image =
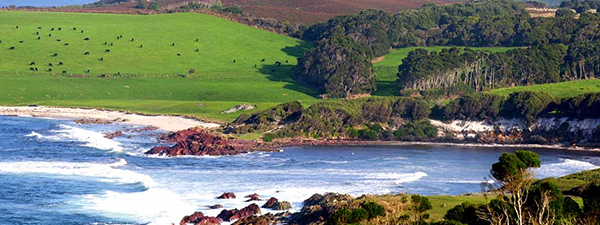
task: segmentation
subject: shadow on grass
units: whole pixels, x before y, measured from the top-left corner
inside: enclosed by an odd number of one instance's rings
[[[377,89],[377,91],[372,95],[377,96],[399,96],[400,94],[400,88],[395,81],[376,81]]]
[[[281,51],[289,55],[289,56],[298,57],[302,56],[306,51],[310,50],[313,46],[310,42],[305,42],[303,41],[298,44],[299,45],[292,46],[288,46],[281,49]]]
[[[287,64],[278,65],[272,64],[274,65],[262,65],[258,72],[265,74],[270,81],[281,82],[285,82],[284,88],[295,91],[300,92],[313,97],[317,97],[317,92],[307,87],[302,85],[293,79],[293,73],[294,65],[285,65]]]

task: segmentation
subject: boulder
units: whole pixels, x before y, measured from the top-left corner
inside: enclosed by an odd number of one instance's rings
[[[292,207],[291,203],[286,201],[282,201],[274,204],[272,208],[273,210],[277,210],[282,211],[291,209]]]
[[[239,210],[238,209],[228,210],[224,210],[216,217],[224,221],[230,222],[233,221],[242,219],[247,218],[254,215],[261,214],[261,212],[259,206],[255,204],[252,204],[248,206]]]
[[[232,224],[234,225],[268,225],[285,224],[286,220],[286,218],[289,214],[288,212],[284,212],[273,215],[275,214],[268,213],[264,215],[258,216],[257,217],[256,215],[239,220]]]
[[[148,154],[170,156],[193,155],[201,156],[206,155],[214,156],[227,155],[233,155],[249,152],[241,148],[236,148],[230,144],[226,138],[220,136],[199,128],[189,128],[191,129],[176,132],[160,139],[170,142],[175,141],[175,145],[170,147],[164,146],[155,147],[145,153]]]
[[[236,197],[234,193],[230,192],[226,192],[224,193],[218,197],[216,198],[221,199],[235,199]]]
[[[116,137],[118,137],[124,135],[123,131],[120,130],[118,131],[108,133],[104,133],[104,137],[108,139],[112,139]]]
[[[272,208],[277,202],[278,204],[278,199],[277,199],[273,197],[271,197],[271,198],[267,200],[267,202],[261,207],[264,208]]]
[[[255,193],[250,195],[245,196],[245,197],[250,199],[246,200],[246,202],[255,201],[259,201],[261,200],[259,195]]]
[[[208,217],[204,216],[202,212],[195,212],[194,214],[187,216],[186,216],[181,220],[180,225],[190,224],[199,225],[219,225],[221,224],[221,220],[215,217]]]

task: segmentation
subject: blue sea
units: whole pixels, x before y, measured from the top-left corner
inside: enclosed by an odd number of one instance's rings
[[[103,137],[103,133],[137,128],[129,125],[79,125],[67,120],[60,120],[25,117],[0,117],[0,224],[161,224],[178,223],[183,216],[198,211],[215,216],[220,210],[208,210],[207,206],[221,204],[230,209],[249,205],[240,197],[257,192],[264,200],[273,197],[293,203],[293,210],[300,210],[302,201],[315,193],[337,192],[352,194],[418,193],[425,195],[448,194],[452,195],[479,192],[481,183],[500,154],[514,149],[496,148],[421,146],[318,147],[286,148],[283,153],[253,153],[235,156],[207,157],[182,157],[170,158],[145,156],[143,152],[156,145],[156,137],[162,131],[128,132],[123,136],[111,140]],[[599,153],[545,149],[537,150],[544,164],[535,172],[539,178],[564,175],[575,172],[597,168],[600,163]],[[214,198],[224,192],[234,192],[239,199],[219,200]]]
[[[80,5],[87,4],[99,1],[97,0],[1,0],[0,3],[0,7],[4,7],[13,5],[18,6],[27,6],[46,7],[59,6]]]

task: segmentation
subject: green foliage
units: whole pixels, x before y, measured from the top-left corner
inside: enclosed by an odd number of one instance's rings
[[[437,137],[437,128],[427,121],[411,121],[406,123],[400,127],[393,133],[395,137],[399,140],[415,141],[416,140],[428,140]]]
[[[583,200],[584,204],[584,213],[590,215],[600,215],[600,185],[596,184],[590,184],[585,190],[582,195]]]
[[[233,6],[231,7],[227,7],[222,9],[223,13],[224,12],[235,14],[242,14],[243,12],[241,8],[237,6]]]
[[[467,202],[461,204],[454,207],[447,211],[446,215],[444,217],[445,220],[458,222],[461,224],[473,225],[484,224],[488,224],[480,218],[478,212],[483,205],[479,204],[474,204]]]
[[[499,116],[504,100],[502,97],[496,95],[484,94],[477,94],[473,95],[465,95],[447,104],[443,107],[438,107],[437,109],[436,116],[445,120],[459,119],[466,120],[493,120]]]
[[[416,194],[415,195],[411,195],[411,197],[412,209],[418,212],[424,212],[433,208],[428,198],[427,197]]]
[[[255,113],[251,115],[246,114],[242,114],[225,128],[226,133],[231,133],[242,134],[256,132],[264,132],[275,128],[280,123],[290,122],[298,120],[303,108],[301,103],[298,101],[292,101],[294,102],[283,103],[263,111]]]
[[[340,37],[333,39],[326,39],[319,42],[316,47],[305,53],[302,57],[298,58],[298,64],[295,69],[295,78],[299,81],[306,84],[321,93],[330,98],[345,98],[353,95],[369,93],[376,90],[375,81],[375,75],[372,69],[372,65],[367,60],[361,53],[350,47],[353,41],[345,37]]]
[[[157,11],[161,9],[161,7],[159,3],[155,2],[151,2],[148,6],[148,10],[153,10]]]
[[[547,110],[549,105],[556,103],[556,99],[552,95],[540,92],[518,92],[510,95],[507,100],[503,107],[502,115],[511,118],[522,118],[531,123],[542,113]]]
[[[568,18],[574,18],[576,16],[576,12],[572,11],[571,9],[565,8],[560,8],[556,11],[555,16],[555,17],[559,18],[563,17]]]
[[[375,218],[380,216],[384,216],[386,215],[385,208],[382,206],[374,202],[370,202],[366,203],[360,204],[362,205],[360,206],[368,212],[368,218]]]
[[[360,139],[367,140],[377,140],[378,138],[378,134],[376,131],[366,128],[368,129],[362,129],[358,131],[358,136]]]
[[[513,180],[521,178],[523,176],[523,172],[530,167],[539,167],[540,163],[539,156],[535,153],[528,151],[516,151],[516,153],[509,153],[505,152],[500,156],[498,161],[492,165],[491,173],[494,178],[500,181],[505,182],[509,182]]]
[[[273,140],[273,139],[277,138],[277,135],[272,133],[267,133],[263,135],[262,140],[266,142],[272,142]]]
[[[140,9],[146,9],[146,6],[143,0],[139,0],[136,5],[135,8]]]

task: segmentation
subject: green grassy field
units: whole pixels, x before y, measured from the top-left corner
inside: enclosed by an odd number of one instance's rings
[[[375,63],[373,67],[375,72],[377,76],[377,85],[378,91],[373,95],[388,96],[392,96],[400,94],[398,88],[395,84],[397,78],[396,74],[398,73],[398,66],[402,64],[402,60],[407,57],[410,52],[418,48],[427,49],[425,50],[438,52],[443,49],[452,48],[439,46],[437,47],[410,47],[392,50],[392,51],[384,56],[382,60]],[[511,49],[515,49],[512,47],[493,47],[485,48],[477,47],[473,48],[470,49],[479,50],[483,50],[493,52],[505,52]]]
[[[311,45],[299,40],[257,29],[206,14],[186,13],[150,15],[131,15],[19,12],[0,12],[0,105],[24,105],[29,104],[110,108],[148,113],[173,114],[186,114],[217,121],[229,121],[241,113],[222,115],[221,111],[240,103],[257,104],[259,110],[283,102],[299,100],[309,104],[317,100],[311,90],[295,83],[290,77],[297,58]],[[187,75],[190,69],[194,69],[195,73]],[[274,65],[276,61],[282,62],[281,66]]]
[[[578,81],[562,82],[559,83],[545,84],[529,86],[521,86],[508,88],[504,88],[488,91],[488,93],[506,96],[513,92],[526,91],[545,92],[553,95],[558,98],[571,97],[579,95],[586,93],[596,92],[600,92],[600,80],[582,80]]]

